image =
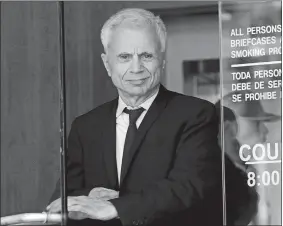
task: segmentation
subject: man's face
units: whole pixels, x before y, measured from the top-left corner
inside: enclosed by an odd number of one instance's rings
[[[239,126],[238,139],[241,144],[247,144],[251,146],[251,147],[255,145],[255,144],[267,142],[266,141],[268,133],[268,130],[263,121],[257,120],[250,120],[242,118],[239,118],[238,123]]]
[[[107,53],[102,55],[103,61],[108,73],[112,80],[113,84],[117,87],[119,94],[129,97],[140,96],[147,96],[156,89],[160,82],[163,63],[163,54],[160,50],[160,43],[154,29],[150,26],[137,28],[130,25],[121,25],[113,31],[110,41]]]

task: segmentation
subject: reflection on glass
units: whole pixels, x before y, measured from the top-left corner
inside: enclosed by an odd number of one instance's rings
[[[269,1],[264,2],[238,3],[234,2],[222,3],[220,15],[221,20],[222,74],[222,104],[226,107],[222,108],[223,116],[223,142],[225,152],[234,163],[246,176],[249,191],[243,210],[239,211],[237,226],[246,221],[251,225],[281,225],[281,143],[281,70],[281,12],[282,8],[281,1]],[[226,172],[226,180],[230,177],[229,172]],[[229,198],[227,197],[226,202],[229,208]],[[229,218],[229,212],[227,208],[227,218]]]

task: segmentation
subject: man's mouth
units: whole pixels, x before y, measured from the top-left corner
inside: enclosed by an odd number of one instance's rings
[[[127,80],[129,83],[137,85],[143,84],[146,80],[147,79],[149,78],[147,76],[146,78],[132,79]]]

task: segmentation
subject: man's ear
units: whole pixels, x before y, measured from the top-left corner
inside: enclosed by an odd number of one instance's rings
[[[231,125],[230,126],[233,133],[236,138],[238,131],[238,126],[237,121],[231,121],[230,123]]]
[[[231,131],[231,122],[227,120],[224,120],[223,125],[224,134],[225,133],[231,133],[232,129]]]
[[[102,53],[101,56],[103,63],[107,72],[109,77],[111,77],[111,75],[109,66],[107,56],[105,53]]]

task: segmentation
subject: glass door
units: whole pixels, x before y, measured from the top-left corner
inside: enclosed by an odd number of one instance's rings
[[[282,51],[281,47],[282,31],[281,13],[282,9],[281,1],[240,2],[234,1],[220,2],[219,8],[220,28],[221,58],[220,62],[221,80],[222,144],[225,153],[233,163],[241,170],[242,174],[246,179],[247,188],[236,187],[243,190],[243,194],[238,197],[229,197],[229,181],[234,176],[227,168],[225,172],[226,188],[226,224],[232,216],[236,216],[236,225],[242,225],[247,223],[251,225],[281,225],[282,206],[281,201],[281,170],[282,166],[281,159],[282,142],[281,137],[282,130],[281,123],[281,105],[282,91],[281,63]],[[236,209],[231,205],[236,199],[241,208]]]

